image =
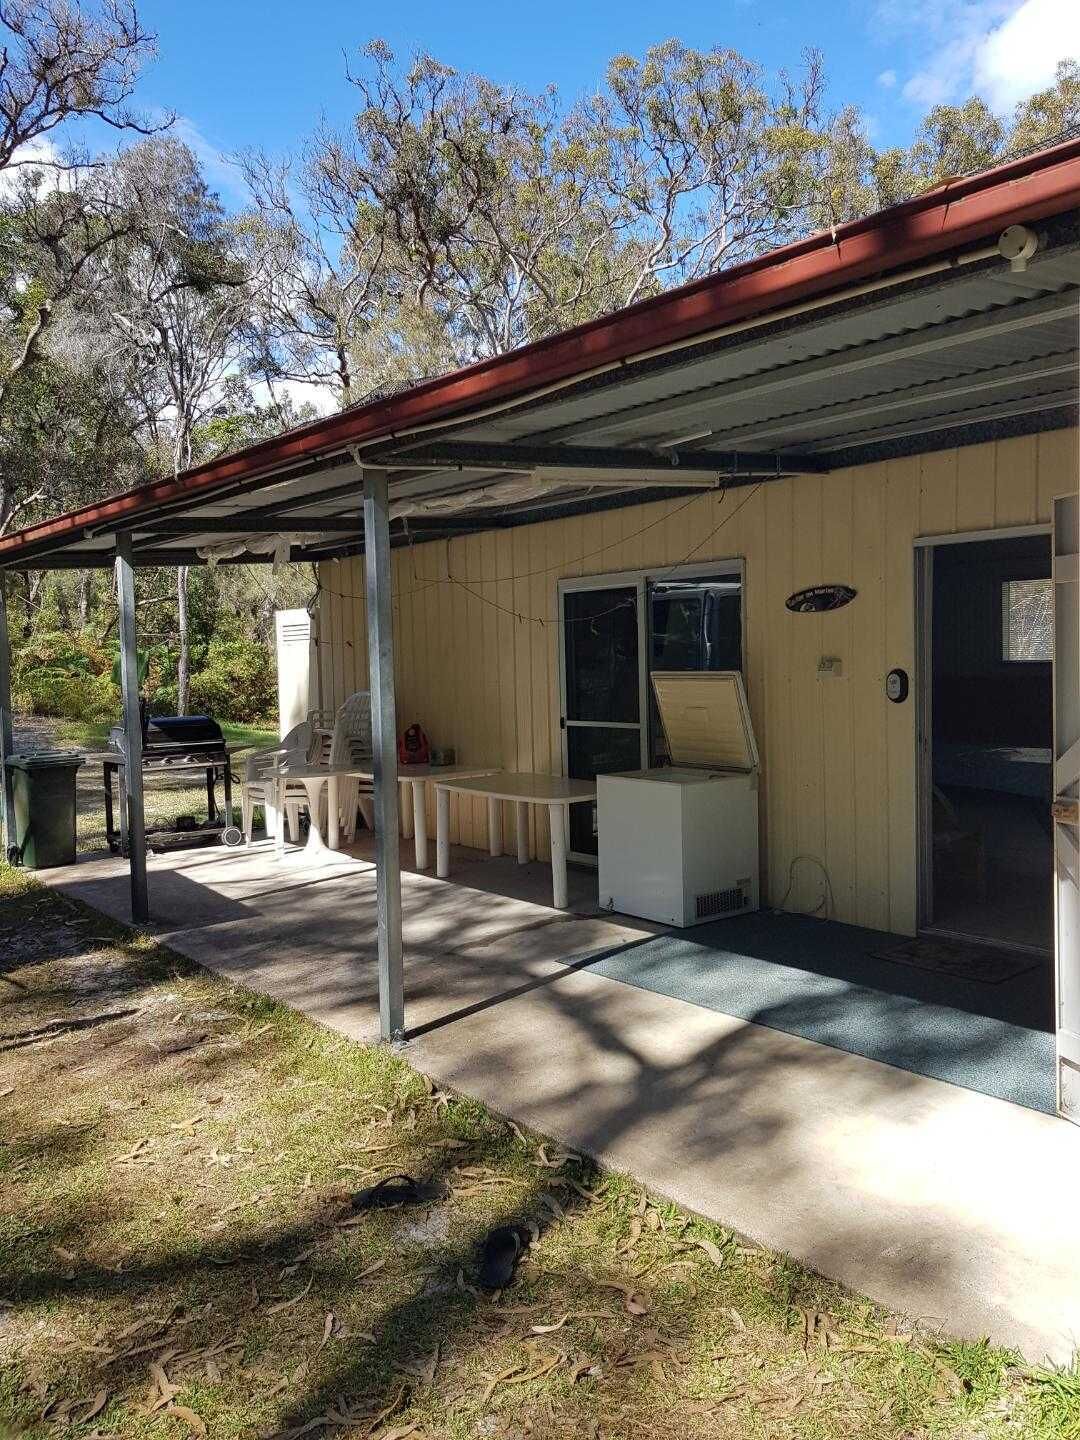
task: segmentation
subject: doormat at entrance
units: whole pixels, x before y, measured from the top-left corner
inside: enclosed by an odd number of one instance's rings
[[[870,952],[877,958],[956,978],[990,984],[1000,984],[1032,969],[1041,962],[1039,957],[1017,951],[940,938],[918,938],[908,940],[894,947]]]

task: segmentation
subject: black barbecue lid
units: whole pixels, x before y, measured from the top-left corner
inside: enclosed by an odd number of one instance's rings
[[[225,740],[219,725],[210,716],[151,716],[144,719],[144,748],[152,752],[156,750],[170,752],[224,750]],[[110,747],[122,750],[124,730],[121,724],[110,731]]]
[[[191,715],[187,716],[150,716],[147,721],[147,739],[155,738],[180,743],[192,743],[200,741],[222,741],[222,732],[216,721],[205,715]]]

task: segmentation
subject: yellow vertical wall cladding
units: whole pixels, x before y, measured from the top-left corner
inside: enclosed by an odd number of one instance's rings
[[[884,696],[884,675],[896,665],[914,674],[914,538],[1049,521],[1051,497],[1076,487],[1078,431],[1063,430],[730,491],[707,493],[395,550],[393,577],[398,726],[419,720],[437,745],[455,747],[459,758],[524,771],[561,770],[556,583],[563,578],[732,558],[745,561],[746,671],[749,700],[762,758],[762,857],[768,900],[810,910],[822,904],[825,873],[836,919],[910,933],[915,925],[915,697],[897,706]],[[362,561],[350,560],[322,565],[319,622],[322,703],[329,705],[367,684]],[[859,591],[854,603],[830,615],[792,615],[783,601],[796,588],[823,582],[849,582]],[[484,805],[454,797],[454,838],[467,845],[487,845]],[[842,675],[821,681],[816,664],[822,654],[841,657]],[[533,835],[534,854],[548,855],[548,836],[542,819]]]

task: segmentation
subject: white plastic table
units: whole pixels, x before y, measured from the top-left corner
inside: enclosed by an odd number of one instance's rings
[[[429,781],[478,777],[492,773],[494,767],[477,765],[436,766],[428,764],[399,766],[398,777],[402,797],[401,814],[403,836],[414,839],[415,866],[420,870],[427,869],[430,863],[427,824],[425,786]],[[356,778],[373,780],[374,772],[370,765],[349,769],[348,774]],[[405,792],[411,790],[411,798]]]
[[[591,782],[543,774],[518,774],[510,772],[496,772],[472,779],[435,780],[437,820],[436,873],[440,879],[449,875],[450,792],[486,797],[488,803],[489,849],[493,857],[502,854],[501,801],[509,801],[516,805],[517,854],[518,864],[528,863],[528,806],[546,807],[549,819],[554,907],[560,909],[568,908],[566,849],[566,824],[570,805],[595,801],[597,788]]]
[[[276,806],[279,817],[284,818],[285,788],[288,784],[298,782],[304,785],[308,800],[309,822],[307,841],[303,853],[305,859],[322,859],[327,851],[336,852],[339,845],[338,780],[356,774],[352,766],[294,766],[276,771]],[[319,823],[321,790],[323,785],[327,785],[327,835],[324,840]],[[282,818],[275,831],[275,846],[280,855],[285,849],[285,826]]]

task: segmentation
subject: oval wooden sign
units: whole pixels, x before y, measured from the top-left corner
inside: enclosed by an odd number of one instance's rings
[[[798,613],[817,613],[839,609],[847,604],[855,597],[857,592],[853,587],[843,584],[824,584],[797,591],[788,597],[785,603],[789,610]]]

